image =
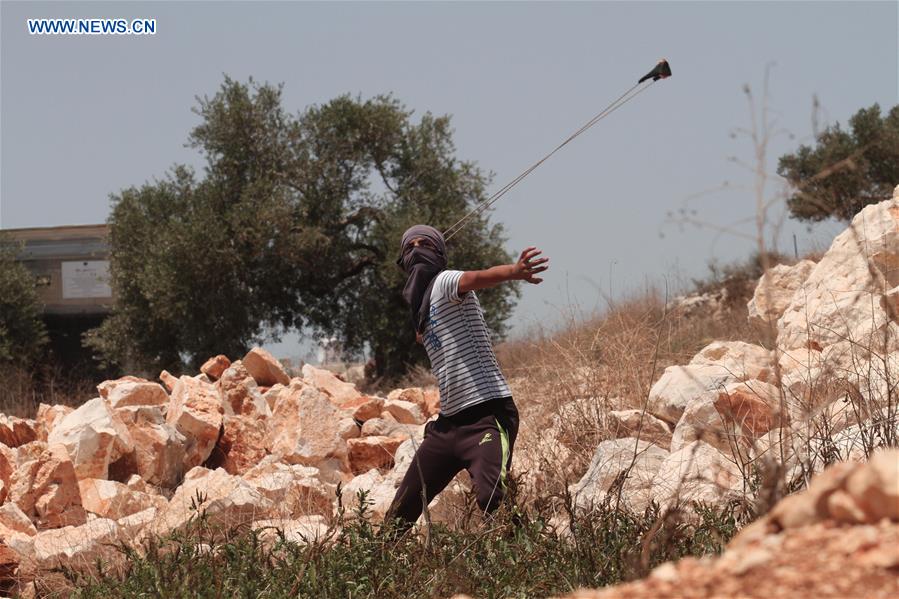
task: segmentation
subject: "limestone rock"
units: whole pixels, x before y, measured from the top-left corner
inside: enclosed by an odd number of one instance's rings
[[[307,364],[303,366],[302,372],[303,376],[312,386],[321,391],[337,406],[343,406],[358,399],[361,395],[354,385],[343,381],[336,375],[328,370],[317,368],[311,365]]]
[[[890,326],[890,315],[882,304],[882,299],[889,290],[899,285],[899,229],[899,197],[866,206],[852,219],[849,227],[835,238],[830,247],[809,275],[800,292],[795,294],[779,322],[778,346],[787,350],[815,345],[818,349],[841,343],[854,343],[866,347],[878,344],[884,327]]]
[[[400,424],[394,419],[375,418],[365,421],[361,429],[362,437],[377,436],[409,438],[411,430],[420,427]]]
[[[705,347],[691,359],[690,365],[716,367],[720,369],[721,374],[727,374],[737,381],[755,380],[772,381],[774,373],[773,353],[762,347],[740,341],[714,341]]]
[[[207,375],[210,379],[215,380],[219,379],[224,371],[231,366],[231,362],[227,356],[220,354],[210,358],[200,368],[201,372]]]
[[[363,473],[373,468],[384,469],[392,468],[394,461],[394,456],[398,448],[406,439],[406,437],[368,436],[348,441],[350,470],[355,474]]]
[[[0,592],[6,593],[16,581],[20,560],[19,556],[16,551],[7,546],[4,540],[0,539]]]
[[[717,366],[701,365],[688,365],[686,366],[671,366],[667,368],[659,379],[651,388],[648,400],[647,410],[657,417],[673,425],[677,423],[689,402],[711,390],[718,389],[735,380],[733,376]]]
[[[154,495],[135,490],[121,482],[97,479],[83,479],[78,482],[83,508],[99,516],[115,520],[154,507],[162,510],[167,504],[165,498],[158,495]]]
[[[115,548],[109,545],[119,539],[119,528],[115,521],[105,518],[98,518],[77,526],[67,526],[52,530],[41,531],[33,538],[33,557],[39,567],[48,568],[75,563],[90,564],[98,557],[104,556],[108,557],[115,554]]]
[[[672,432],[668,424],[648,413],[633,409],[631,410],[614,410],[609,412],[606,422],[615,439],[632,437],[651,442],[667,451],[671,444]]]
[[[150,405],[163,406],[167,404],[169,399],[168,395],[163,387],[157,383],[131,376],[127,376],[119,379],[105,381],[97,386],[101,397],[108,400],[108,404],[114,408],[129,406]]]
[[[177,429],[186,439],[186,448],[185,465],[188,469],[201,464],[208,458],[218,438],[222,420],[222,401],[218,390],[212,385],[187,376],[183,376],[175,383],[166,417],[166,421]]]
[[[158,377],[162,382],[166,389],[171,393],[174,389],[175,385],[178,381],[178,377],[176,377],[170,373],[166,370],[163,370]]]
[[[899,449],[881,450],[875,453],[867,464],[856,468],[846,481],[846,490],[860,509],[863,518],[856,520],[862,522],[875,523],[884,518],[899,522]]]
[[[425,389],[416,387],[412,388],[397,389],[389,393],[387,399],[390,400],[398,400],[412,403],[418,406],[423,414],[430,416],[437,412],[431,412],[434,402],[433,393],[427,394]],[[439,391],[436,398],[439,404]]]
[[[587,471],[580,481],[570,487],[570,491],[575,500],[575,504],[582,509],[588,509],[603,502],[609,492],[616,493],[617,489],[612,487],[617,483],[622,485],[622,498],[628,506],[637,511],[643,511],[653,497],[650,492],[659,469],[664,460],[668,457],[668,452],[655,444],[642,440],[638,441],[632,438],[623,438],[603,442],[597,447]]]
[[[241,361],[236,361],[223,371],[216,385],[220,392],[223,400],[224,414],[229,415],[239,415],[250,416],[254,418],[267,418],[272,414],[268,404],[259,390],[257,383]]]
[[[290,378],[279,361],[270,352],[258,347],[253,347],[244,357],[242,361],[244,366],[253,378],[259,385],[268,386],[272,386],[276,384],[288,385],[290,382]]]
[[[263,393],[263,397],[268,405],[271,412],[274,408],[274,406],[278,399],[283,394],[288,393],[288,387],[281,384],[277,384],[272,386]]]
[[[661,464],[652,485],[650,496],[663,507],[671,507],[675,505],[687,506],[692,502],[701,502],[711,505],[738,497],[742,494],[744,481],[741,472],[731,460],[712,446],[701,441],[694,441],[669,454]]]
[[[373,397],[369,397],[356,408],[353,413],[353,418],[363,423],[371,419],[378,417],[383,410],[384,402],[383,398]]]
[[[122,535],[126,539],[134,539],[139,537],[140,533],[154,521],[157,515],[161,510],[156,507],[150,507],[143,510],[127,516],[117,519],[116,522]]]
[[[237,476],[230,475],[222,467],[213,471],[197,466],[187,472],[183,481],[167,505],[147,530],[152,533],[163,534],[182,528],[198,515],[200,511],[205,512],[209,525],[235,526],[249,523],[267,516],[274,506],[272,502],[264,496],[250,483]],[[192,504],[200,510],[192,509]]]
[[[40,403],[38,407],[36,418],[39,428],[39,439],[43,441],[47,440],[48,436],[55,426],[68,414],[74,410],[71,406],[59,405],[51,405]]]
[[[384,411],[392,415],[400,424],[423,424],[427,419],[422,412],[418,405],[407,401],[399,400],[388,400],[384,403]]]
[[[779,390],[772,385],[759,381],[749,381],[729,384],[719,390],[706,392],[689,403],[675,428],[671,443],[671,451],[677,451],[693,441],[700,440],[711,445],[723,453],[731,453],[737,443],[742,448],[748,448],[761,436],[770,430],[784,426],[789,418],[779,410]]]
[[[48,445],[62,444],[69,453],[78,478],[108,478],[109,465],[133,451],[133,443],[127,428],[103,398],[95,398],[83,404],[64,417],[48,436]]]
[[[252,525],[252,529],[260,531],[259,538],[265,544],[272,544],[280,539],[278,531],[282,533],[285,541],[301,545],[324,539],[330,529],[327,518],[322,515],[308,515],[295,518],[280,518],[255,521]]]
[[[314,466],[326,469],[347,471],[347,442],[342,436],[341,421],[344,415],[323,393],[299,380],[293,380],[286,392],[279,397],[268,424],[267,447],[271,453],[287,463]]]
[[[361,429],[354,418],[350,417],[346,417],[341,419],[338,423],[338,435],[346,441],[357,438],[361,436]]]
[[[13,502],[41,528],[50,528],[85,522],[86,515],[82,507],[75,467],[64,446],[56,444],[47,446],[37,457],[19,464],[13,473],[10,482],[10,491],[7,500]]]
[[[367,510],[373,521],[378,521],[383,519],[396,493],[396,488],[390,480],[376,469],[372,469],[365,473],[355,477],[341,489],[341,500],[348,513],[353,513],[359,504],[360,494],[364,492]]]
[[[267,430],[264,422],[248,416],[237,416],[225,415],[223,422],[223,431],[209,460],[220,464],[228,473],[240,475],[259,463],[267,455],[266,448],[266,440]]]
[[[0,506],[4,502],[9,491],[11,477],[16,465],[16,452],[4,444],[0,443]]]
[[[0,506],[0,539],[7,538],[15,533],[31,536],[37,535],[37,530],[28,516],[13,502],[8,502]]]
[[[12,448],[37,440],[39,436],[37,423],[33,420],[0,414],[0,442]]]
[[[354,478],[342,487],[341,498],[344,506],[351,512],[358,504],[358,492],[363,491],[367,492],[368,509],[375,520],[382,519],[386,513],[402,480],[411,464],[415,453],[415,449],[422,439],[421,433],[417,433],[415,438],[404,441],[395,452],[394,459],[394,468],[385,474],[376,469],[372,469]]]
[[[37,459],[48,447],[47,443],[43,441],[33,441],[14,449],[10,449],[0,443],[0,453],[4,453],[4,447],[6,454],[11,456],[11,463],[14,463],[13,470],[17,465],[21,465],[26,462]]]
[[[186,452],[187,438],[172,425],[167,423],[161,408],[157,406],[132,406],[116,410],[117,414],[128,429],[134,449],[132,457],[134,472],[151,484],[167,488],[174,488],[183,477]]]
[[[757,285],[752,298],[748,304],[748,318],[750,322],[758,325],[773,324],[781,317],[790,304],[795,293],[804,284],[816,264],[810,260],[803,260],[793,265],[779,264],[769,269],[760,279]]]
[[[274,462],[259,464],[245,473],[243,479],[274,504],[274,514],[289,516],[316,514],[329,517],[333,510],[334,486],[320,480],[318,469],[299,465],[290,465]]]

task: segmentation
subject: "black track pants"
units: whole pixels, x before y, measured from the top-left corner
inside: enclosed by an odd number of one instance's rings
[[[398,489],[387,515],[388,520],[399,519],[406,525],[414,524],[422,512],[422,487],[424,487],[427,504],[448,485],[459,471],[466,468],[471,476],[479,507],[486,512],[493,511],[504,497],[506,473],[511,464],[512,451],[518,430],[518,413],[512,397],[492,400],[476,405],[450,417],[440,416],[436,420],[426,424],[424,438]]]

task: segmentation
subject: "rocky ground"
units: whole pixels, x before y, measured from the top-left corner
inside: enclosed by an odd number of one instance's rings
[[[118,540],[133,542],[184,528],[200,505],[213,524],[282,527],[293,540],[325,530],[337,510],[336,489],[341,484],[343,504],[351,504],[357,491],[368,491],[375,517],[383,516],[421,438],[422,424],[437,414],[440,399],[436,389],[398,389],[382,397],[365,395],[333,373],[307,365],[300,376],[292,378],[272,356],[257,347],[238,360],[216,355],[195,376],[160,374],[159,382],[129,376],[99,384],[97,396],[76,408],[41,404],[34,418],[0,417],[0,590],[9,590],[60,564],[89,566],[99,554],[109,558],[108,543]],[[759,283],[749,306],[750,318],[771,331],[768,345],[736,341],[713,341],[685,364],[667,367],[638,407],[580,393],[542,422],[532,418],[521,434],[513,465],[528,488],[546,489],[549,481],[575,476],[569,489],[578,509],[587,511],[620,486],[623,504],[640,511],[652,500],[666,509],[732,501],[762,502],[804,485],[813,473],[838,460],[866,461],[877,446],[897,446],[899,395],[899,188],[892,199],[863,209],[818,262],[804,261],[771,269]],[[743,548],[750,563],[765,553],[766,568],[808,574],[817,556],[786,550],[814,540],[816,547],[853,547],[860,573],[870,552],[863,539],[875,535],[877,547],[896,535],[894,523],[867,520],[850,529],[821,522],[796,529],[785,525],[777,550]],[[713,564],[688,559],[640,584],[683,590],[681,576],[713,594],[729,588],[713,576],[759,578],[748,594],[776,584],[751,567],[737,575],[725,557]],[[568,424],[592,410],[601,441],[586,449],[570,442]],[[449,520],[468,483],[462,475],[430,506],[433,521]],[[513,380],[517,400],[525,412],[540,402]],[[615,593],[644,592],[637,586],[615,589]],[[826,577],[819,584],[840,585],[840,581]],[[574,374],[589,376],[589,366]]]
[[[724,554],[717,558],[687,558],[675,563],[669,562],[658,567],[644,580],[601,590],[584,590],[569,595],[564,599],[590,599],[754,597],[760,598],[779,597],[890,598],[899,596],[899,450],[881,451],[868,464],[840,463],[815,478],[807,491],[786,498],[766,516],[743,530],[732,540]]]

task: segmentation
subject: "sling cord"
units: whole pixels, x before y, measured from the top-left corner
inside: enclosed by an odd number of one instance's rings
[[[644,91],[650,87],[656,80],[652,79],[649,85],[644,86],[634,93],[634,90],[641,86],[642,82],[636,84],[609,105],[545,156],[504,186],[490,197],[464,216],[445,231],[444,236],[447,241],[462,229],[468,219],[481,213],[492,205],[524,178],[563,147],[604,118]]]

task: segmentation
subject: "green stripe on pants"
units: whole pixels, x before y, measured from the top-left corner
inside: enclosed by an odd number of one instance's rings
[[[503,428],[497,419],[495,419],[500,434],[501,444],[501,449],[502,453],[501,457],[502,461],[501,466],[500,481],[504,489],[506,488],[507,465],[509,458],[509,440],[507,432]]]

